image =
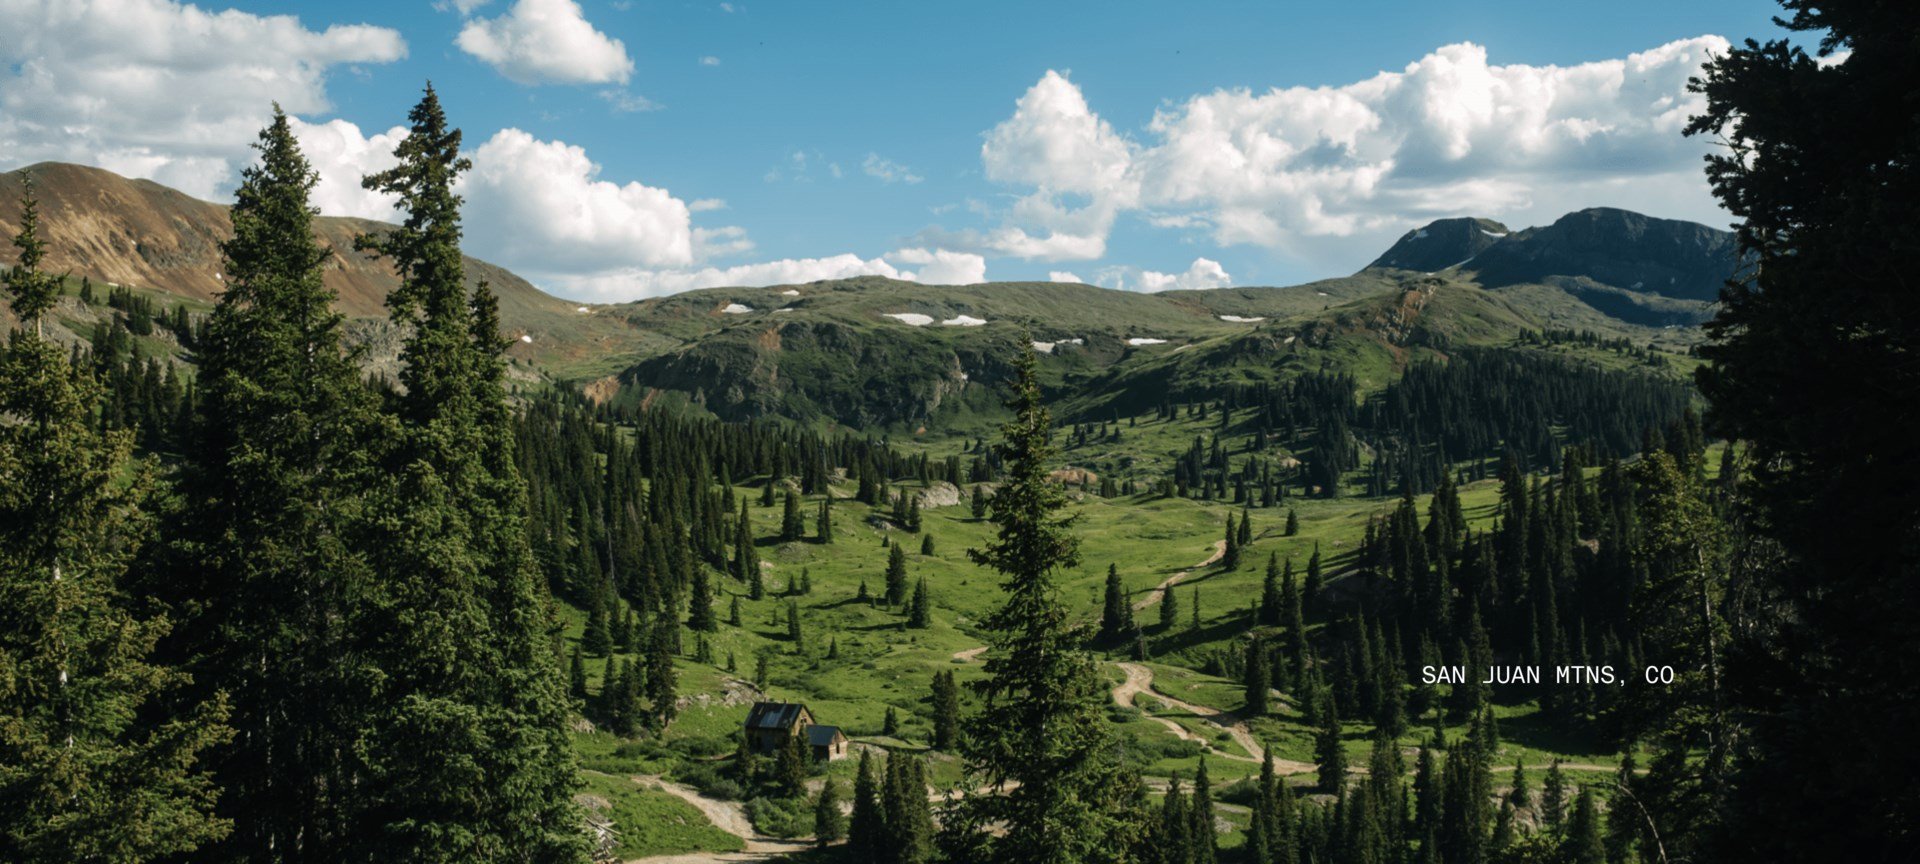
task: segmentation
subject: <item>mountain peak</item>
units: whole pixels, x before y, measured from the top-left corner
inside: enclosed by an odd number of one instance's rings
[[[1735,235],[1698,223],[1654,217],[1617,208],[1595,207],[1568,213],[1547,226],[1520,231],[1475,259],[1471,268],[1482,285],[1491,288],[1544,281],[1556,277],[1586,280],[1615,288],[1688,300],[1713,301],[1724,283],[1738,268],[1739,256]]]
[[[1493,220],[1473,217],[1456,217],[1436,220],[1406,233],[1391,247],[1369,265],[1367,269],[1389,268],[1425,272],[1437,271],[1469,261],[1509,233],[1505,225]]]

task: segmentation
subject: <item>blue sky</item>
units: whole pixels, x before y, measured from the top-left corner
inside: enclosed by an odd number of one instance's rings
[[[10,0],[0,3],[0,29],[25,34],[0,50],[0,169],[51,157],[102,165],[221,200],[231,189],[249,136],[275,98],[296,115],[323,179],[322,209],[379,218],[387,205],[352,188],[355,174],[378,166],[421,83],[431,77],[480,166],[467,185],[474,254],[499,261],[555,292],[587,299],[621,299],[691,287],[878,272],[938,282],[1068,278],[1133,289],[1291,283],[1354,271],[1408,228],[1443,215],[1486,215],[1520,228],[1593,204],[1724,224],[1697,170],[1708,144],[1672,134],[1688,110],[1683,80],[1723,40],[1775,34],[1767,2],[1451,3],[755,3],[528,0],[295,3],[240,0]]]

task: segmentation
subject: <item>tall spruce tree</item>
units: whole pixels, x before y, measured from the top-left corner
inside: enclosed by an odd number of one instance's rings
[[[1133,611],[1117,570],[1117,565],[1110,563],[1104,589],[1103,607],[1099,639],[1105,643],[1117,643],[1131,636],[1134,629]]]
[[[128,563],[150,533],[150,473],[133,462],[131,432],[102,430],[95,420],[102,392],[91,373],[71,367],[65,350],[41,337],[40,321],[57,294],[57,282],[39,270],[41,247],[29,188],[20,234],[14,239],[22,258],[4,277],[14,310],[32,329],[13,332],[0,352],[0,478],[0,859],[31,864],[74,861],[138,862],[185,854],[226,834],[230,825],[212,813],[216,789],[196,761],[229,735],[224,698],[196,699],[181,671],[151,661],[155,645],[171,626],[164,617],[135,615],[126,590]]]
[[[1718,433],[1751,442],[1753,523],[1786,554],[1750,557],[1760,616],[1741,625],[1742,643],[1732,655],[1730,705],[1749,721],[1724,812],[1720,857],[1788,862],[1892,860],[1912,856],[1912,838],[1920,834],[1920,799],[1911,793],[1920,760],[1905,731],[1920,725],[1910,672],[1920,652],[1920,554],[1920,470],[1909,419],[1920,415],[1920,296],[1906,289],[1920,240],[1920,111],[1911,83],[1920,77],[1920,21],[1911,4],[1856,0],[1787,0],[1780,23],[1791,32],[1735,45],[1711,59],[1695,88],[1707,105],[1687,130],[1721,142],[1706,172],[1717,196],[1738,221],[1739,244],[1754,263],[1723,293],[1698,378]]]
[[[1129,834],[1129,803],[1102,709],[1102,693],[1091,658],[1077,647],[1081,639],[1055,582],[1056,571],[1078,565],[1078,541],[1070,532],[1071,518],[1059,516],[1065,495],[1048,477],[1052,455],[1051,422],[1041,400],[1035,354],[1028,347],[1016,360],[1010,420],[995,451],[1004,465],[1004,481],[988,506],[996,538],[968,557],[1002,575],[1006,602],[981,622],[991,639],[983,678],[974,685],[984,704],[971,718],[961,747],[969,773],[989,790],[957,801],[945,835],[948,855],[952,860],[1057,864],[1106,859],[1116,839]]]
[[[904,549],[896,542],[890,546],[885,576],[886,593],[885,601],[888,606],[898,606],[907,600],[907,578]]]
[[[584,836],[572,797],[577,782],[566,729],[565,684],[549,634],[555,620],[532,557],[525,525],[525,490],[516,468],[504,389],[497,301],[484,283],[468,292],[460,249],[460,200],[451,187],[470,163],[460,155],[461,132],[450,127],[431,86],[409,114],[410,132],[394,149],[398,165],[365,178],[366,189],[395,196],[406,217],[401,227],[358,238],[355,246],[385,258],[401,277],[387,300],[395,324],[406,334],[393,419],[399,427],[370,507],[378,546],[371,556],[379,576],[362,650],[380,670],[373,701],[385,708],[355,744],[369,761],[360,841],[368,853],[390,860],[443,861],[506,858],[528,861],[574,861],[584,857]]]
[[[225,288],[196,346],[201,398],[183,453],[178,505],[169,520],[172,565],[153,593],[181,611],[182,623],[166,645],[191,670],[202,693],[227,693],[237,735],[210,759],[225,793],[219,812],[233,820],[235,832],[211,854],[250,861],[315,860],[340,856],[357,819],[350,795],[362,772],[349,756],[353,741],[375,722],[363,670],[356,668],[353,631],[368,600],[370,565],[363,550],[361,504],[372,485],[379,451],[368,442],[386,440],[373,399],[341,341],[341,316],[330,309],[334,294],[322,284],[322,264],[331,253],[314,240],[310,194],[318,178],[299,148],[287,117],[276,108],[272,123],[258,135],[259,162],[244,171],[231,214],[234,236],[222,245]]]

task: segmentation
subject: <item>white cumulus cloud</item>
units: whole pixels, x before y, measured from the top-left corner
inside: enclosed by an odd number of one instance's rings
[[[473,170],[463,178],[459,191],[465,196],[469,246],[495,262],[536,273],[587,273],[620,266],[684,266],[694,262],[689,208],[665,190],[634,182],[620,184],[598,178],[600,166],[590,160],[583,148],[558,141],[540,141],[525,131],[504,128],[473,152]]]
[[[1069,271],[1049,271],[1048,275],[1049,281],[1057,283],[1066,283],[1085,284],[1083,280],[1077,275]]]
[[[0,85],[0,169],[43,160],[73,161],[101,166],[126,175],[151,179],[206,199],[229,192],[276,100],[290,113],[318,115],[332,110],[324,88],[329,70],[340,65],[394,62],[406,56],[405,40],[393,29],[359,24],[311,30],[292,15],[263,16],[232,10],[214,12],[170,0],[0,0]]]
[[[903,272],[881,258],[863,259],[853,253],[815,258],[793,258],[724,267],[669,270],[627,269],[558,280],[556,289],[567,296],[606,302],[620,302],[710,287],[751,287],[785,284],[797,284],[826,279],[841,279],[869,275],[903,279]]]
[[[1111,288],[1149,293],[1170,290],[1193,290],[1229,287],[1232,283],[1231,277],[1219,262],[1202,257],[1195,259],[1187,270],[1181,273],[1167,273],[1126,266],[1105,268],[1096,276],[1096,283]]]
[[[409,134],[405,127],[396,126],[383,133],[366,136],[354,123],[338,119],[316,124],[292,116],[289,121],[303,151],[319,177],[310,201],[325,215],[348,216],[385,221],[398,221],[395,197],[364,189],[360,183],[363,177],[394,165],[393,149]]]
[[[984,256],[976,254],[950,251],[943,249],[905,248],[891,253],[886,257],[898,263],[920,267],[917,271],[900,277],[928,284],[951,285],[977,284],[986,281]]]
[[[1468,42],[1444,46],[1404,67],[1343,86],[1216,90],[1173,101],[1157,110],[1139,142],[1119,133],[1092,111],[1077,84],[1050,70],[1020,98],[1012,115],[986,133],[981,165],[990,180],[1026,189],[995,229],[923,234],[949,246],[1048,260],[1100,257],[1117,214],[1138,211],[1151,225],[1204,232],[1217,244],[1297,250],[1304,238],[1389,238],[1411,222],[1467,213],[1546,221],[1571,208],[1607,204],[1703,219],[1716,212],[1698,165],[1709,143],[1680,136],[1687,117],[1703,108],[1699,95],[1686,93],[1686,80],[1729,44],[1719,36],[1700,36],[1619,58],[1566,66],[1491,63],[1485,48]]]
[[[461,50],[489,64],[511,80],[524,84],[627,83],[634,66],[622,42],[594,29],[575,0],[517,0],[507,12],[496,18],[469,20],[462,28],[455,42]]]

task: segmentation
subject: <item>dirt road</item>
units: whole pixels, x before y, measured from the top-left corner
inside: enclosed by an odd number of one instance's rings
[[[1185,570],[1180,571],[1172,575],[1147,592],[1147,595],[1133,604],[1133,608],[1137,613],[1158,602],[1164,597],[1165,591],[1188,577],[1191,572],[1211,565],[1217,562],[1225,555],[1225,539],[1214,542],[1213,552],[1208,558]]]
[[[741,862],[762,861],[804,850],[812,844],[806,841],[768,837],[755,831],[740,802],[719,800],[707,797],[692,788],[654,776],[633,777],[634,782],[654,786],[685,801],[696,808],[721,830],[741,838],[745,844],[744,850],[737,852],[695,852],[635,859],[628,863],[641,862],[648,864],[715,864],[719,862]]]
[[[1168,705],[1190,713],[1224,730],[1232,740],[1252,756],[1243,756],[1219,750],[1212,751],[1223,758],[1258,763],[1264,748],[1252,735],[1244,720],[1232,714],[1182,700],[1152,689],[1153,671],[1138,663],[1123,662],[1116,664],[1127,678],[1112,690],[1114,704],[1133,707],[1137,694],[1145,693]],[[1275,771],[1282,775],[1310,773],[1318,769],[1314,764],[1275,758]],[[1201,740],[1172,718],[1148,716],[1165,727],[1175,736],[1187,740]]]

